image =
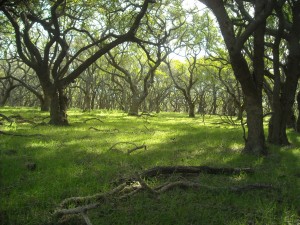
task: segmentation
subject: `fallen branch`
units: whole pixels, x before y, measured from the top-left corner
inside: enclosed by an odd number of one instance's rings
[[[20,115],[13,115],[8,118],[16,119],[15,120],[16,122],[21,123],[27,123],[35,125],[36,123],[35,122],[28,119],[24,118]]]
[[[176,188],[185,189],[207,189],[213,191],[219,191],[225,190],[235,192],[243,192],[253,190],[258,190],[267,189],[265,190],[275,189],[272,185],[266,184],[250,184],[242,186],[219,187],[204,185],[199,183],[188,181],[183,181],[169,182],[164,184],[157,187],[151,188],[141,177],[137,177],[135,182],[130,183],[126,182],[118,186],[111,191],[104,193],[97,194],[92,196],[82,197],[74,197],[66,199],[60,204],[60,208],[55,211],[54,215],[58,216],[74,214],[78,214],[82,215],[87,225],[93,224],[87,215],[87,211],[93,209],[97,208],[105,201],[110,202],[114,200],[119,200],[130,197],[143,190],[151,193],[157,196],[166,192],[172,190]],[[64,208],[66,205],[76,205],[76,208]],[[83,205],[78,206],[79,202],[80,203],[86,203]],[[95,200],[95,202],[90,203],[91,200]]]
[[[0,117],[1,117],[8,122],[11,122],[9,123],[13,122],[9,117],[4,115],[5,114],[0,113]]]
[[[66,199],[61,202],[60,207],[62,208],[68,205],[69,204],[74,204],[78,205],[84,203],[96,200],[99,201],[99,200],[103,200],[108,196],[110,196],[114,194],[119,192],[124,189],[127,185],[128,184],[124,183],[117,186],[117,187],[106,193],[99,193],[94,195],[83,197],[71,197]]]
[[[1,117],[5,120],[10,123],[10,127],[12,125],[13,121],[8,117],[3,114],[0,114],[0,118]]]
[[[118,133],[119,131],[120,130],[116,128],[114,129],[100,129],[93,127],[89,127],[89,130],[92,130],[100,132],[111,133]]]
[[[130,149],[127,149],[127,154],[129,154],[135,151],[140,149],[144,149],[147,150],[147,146],[144,144],[139,146],[132,142],[118,142],[116,143],[108,149],[109,151],[112,150],[117,150],[121,151],[119,149],[115,148],[117,145],[122,144],[126,144],[133,145],[134,147]]]
[[[205,166],[158,166],[145,171],[141,173],[141,177],[146,178],[150,178],[159,175],[171,174],[179,173],[188,174],[192,174],[196,173],[197,174],[201,173],[214,174],[222,174],[231,175],[235,174],[246,173],[250,174],[254,173],[254,170],[250,168],[217,168]]]
[[[137,116],[140,117],[145,116],[152,117],[156,117],[156,115],[153,115],[149,113],[144,112],[139,115]]]
[[[92,224],[87,214],[85,213],[81,213],[82,217],[83,217],[85,222],[86,222],[87,225],[92,225]]]
[[[9,133],[1,131],[0,130],[0,135],[16,136],[19,137],[41,137],[44,135],[40,134],[31,134],[27,135],[23,134],[17,134]]]
[[[87,122],[92,120],[96,120],[102,123],[104,123],[101,119],[97,118],[90,118],[85,120],[84,119],[84,123],[88,123]]]
[[[130,154],[135,151],[141,149],[147,150],[147,146],[143,144],[143,145],[135,147],[131,149],[127,150],[127,154]]]

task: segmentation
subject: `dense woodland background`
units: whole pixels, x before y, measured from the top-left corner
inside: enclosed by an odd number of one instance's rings
[[[1,24],[3,28],[1,43],[1,105],[20,105],[33,106],[40,105],[42,111],[50,110],[51,124],[58,125],[68,125],[67,108],[78,107],[85,110],[98,109],[122,109],[130,115],[138,115],[139,110],[147,112],[174,111],[188,111],[191,118],[197,114],[218,114],[242,118],[245,111],[247,118],[247,133],[245,137],[245,152],[257,154],[267,154],[263,126],[263,117],[267,112],[272,115],[267,139],[270,143],[285,145],[289,143],[286,133],[287,125],[298,130],[296,116],[298,107],[294,105],[299,75],[300,36],[299,31],[300,18],[299,13],[300,3],[296,1],[279,0],[251,1],[201,1],[193,6],[193,1],[100,1],[68,2],[63,0],[53,1],[9,1],[1,0]]]

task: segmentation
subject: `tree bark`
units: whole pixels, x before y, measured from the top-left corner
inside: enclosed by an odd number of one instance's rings
[[[245,148],[244,147],[244,152],[249,153],[247,152],[257,155],[261,154],[266,155],[267,153],[265,142],[265,138],[263,126],[263,116],[262,97],[262,93],[264,73],[264,41],[266,25],[266,20],[263,20],[258,26],[254,32],[254,42],[253,73],[253,77],[255,88],[250,91],[255,93],[245,95],[246,99],[247,124],[248,126],[248,137]],[[265,2],[260,0],[255,0],[255,18],[259,18],[258,17],[264,9],[266,4]],[[244,89],[248,89],[244,86],[248,84],[243,83]]]
[[[263,110],[261,100],[256,97],[252,97],[246,96],[245,98],[247,117],[248,135],[243,152],[248,153],[250,153],[256,155],[266,155],[267,153],[266,147],[265,144],[265,138],[263,126]]]
[[[194,118],[195,116],[195,105],[192,100],[189,100],[188,103],[188,110],[189,116],[190,118]]]
[[[40,99],[41,111],[45,112],[49,112],[50,110],[51,99],[51,95],[47,93],[44,92],[44,95],[42,99]]]
[[[69,125],[67,118],[67,98],[63,92],[63,90],[62,89],[58,89],[53,93],[52,97],[50,111],[50,120],[49,124],[63,126]]]
[[[300,91],[299,91],[297,95],[297,106],[298,114],[300,115]],[[296,126],[296,130],[299,134],[300,130],[300,116],[299,116],[298,115]]]
[[[129,116],[138,116],[139,108],[142,101],[141,102],[139,98],[136,94],[132,94],[134,95],[132,96],[130,105],[128,113]]]

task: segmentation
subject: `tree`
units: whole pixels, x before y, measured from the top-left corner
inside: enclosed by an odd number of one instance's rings
[[[216,18],[218,23],[225,43],[227,48],[231,64],[236,78],[241,85],[245,99],[245,109],[247,113],[248,136],[245,145],[244,152],[254,154],[266,154],[267,152],[265,145],[265,137],[263,127],[262,89],[264,73],[264,39],[267,17],[271,14],[273,7],[273,3],[265,0],[256,0],[250,3],[254,12],[254,17],[247,27],[243,30],[239,30],[239,32],[235,32],[233,21],[229,14],[226,10],[226,6],[224,0],[198,0],[203,3],[212,11]],[[253,47],[254,51],[253,64],[253,70],[252,72],[242,51],[245,43],[252,34],[253,38]],[[242,5],[243,1],[239,1]],[[238,6],[236,9],[238,12]]]
[[[132,56],[128,55],[128,50],[126,46],[124,50],[118,49],[115,55],[109,53],[107,58],[110,65],[115,69],[107,72],[118,78],[113,78],[115,79],[120,78],[127,82],[131,92],[131,100],[128,115],[133,116],[137,116],[138,114],[139,108],[148,95],[149,93],[149,89],[152,85],[154,81],[154,77],[157,69],[161,63],[167,56],[168,52],[163,53],[162,50],[161,43],[158,43],[156,52],[152,49],[152,57],[150,54],[145,48],[140,49],[135,45],[129,45],[129,52],[135,52],[136,54]],[[154,54],[155,54],[155,58],[153,59]],[[146,50],[146,52],[143,51]]]
[[[6,103],[12,91],[16,88],[20,86],[20,85],[15,83],[14,81],[11,77],[11,74],[15,72],[12,68],[12,64],[11,63],[6,61],[5,63],[1,63],[0,66],[1,69],[0,74],[0,91],[0,106],[4,106]]]
[[[300,20],[299,12],[300,10],[300,1],[289,1],[289,3],[285,4],[286,0],[276,5],[276,15],[278,18],[278,28],[275,32],[271,29],[268,31],[276,37],[273,46],[273,58],[274,72],[273,109],[273,113],[269,125],[269,131],[268,142],[279,145],[285,145],[289,144],[286,132],[286,128],[290,117],[293,113],[292,112],[300,71],[300,30],[299,32]],[[282,48],[281,42],[285,39],[287,48]],[[281,79],[282,75],[280,68],[281,66],[285,79]],[[283,52],[287,52],[287,57],[283,54],[280,53],[280,49]]]
[[[188,109],[189,117],[195,117],[195,100],[196,102],[198,96],[196,92],[193,88],[200,77],[196,76],[199,74],[199,69],[197,65],[197,55],[195,54],[191,59],[187,59],[187,65],[185,65],[179,61],[175,61],[173,65],[173,67],[171,61],[166,61],[167,67],[168,65],[169,74],[173,81],[175,86],[183,95],[188,106]]]

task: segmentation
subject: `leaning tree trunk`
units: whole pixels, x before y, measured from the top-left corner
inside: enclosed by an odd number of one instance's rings
[[[67,118],[67,98],[63,92],[62,88],[61,90],[57,90],[53,93],[50,108],[50,121],[49,123],[53,125],[57,125],[64,126],[69,124]]]

